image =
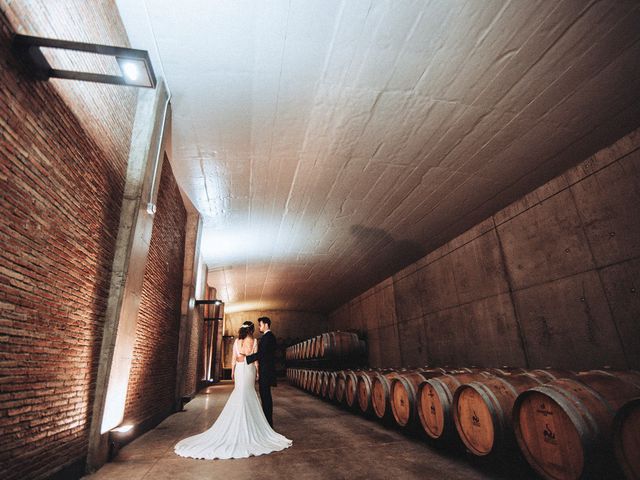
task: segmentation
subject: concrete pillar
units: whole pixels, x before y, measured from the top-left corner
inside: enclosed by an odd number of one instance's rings
[[[159,145],[163,119],[168,93],[164,83],[160,81],[156,89],[141,89],[139,93],[129,155],[126,181],[111,277],[110,288],[103,335],[89,438],[87,469],[92,472],[104,464],[108,457],[108,432],[122,422],[135,341],[136,326],[146,263],[148,255],[153,224],[153,215],[146,210],[151,193],[156,193],[160,179],[154,180],[154,175],[160,175],[164,154],[158,155],[158,149],[164,152],[164,145]],[[156,157],[160,163],[156,166]]]
[[[175,406],[176,410],[182,409],[182,397],[191,397],[195,392],[197,382],[188,381],[192,376],[195,380],[195,375],[189,375],[190,362],[192,339],[193,334],[198,331],[195,324],[200,320],[195,304],[196,297],[199,292],[196,293],[200,254],[200,245],[202,234],[202,219],[194,208],[188,212],[185,246],[182,299],[178,350]]]

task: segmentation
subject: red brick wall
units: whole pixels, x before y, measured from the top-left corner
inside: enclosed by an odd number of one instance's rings
[[[144,280],[136,331],[136,341],[125,409],[125,423],[141,424],[147,428],[153,426],[173,411],[173,406],[176,383],[176,373],[184,258],[184,244],[187,214],[169,163],[166,157],[163,165],[149,254]]]
[[[640,368],[640,189],[640,130],[636,130],[482,222],[333,312],[329,319],[330,328],[357,329],[368,336],[371,366],[406,365],[459,365],[498,366],[503,365],[584,369],[611,366],[617,368]]]
[[[4,15],[0,12],[0,241],[0,430],[0,479],[45,478],[67,465],[81,460],[86,455],[88,434],[110,275],[125,177],[126,151],[104,152],[93,142],[49,83],[32,82],[20,74],[8,51],[10,30]],[[136,105],[125,102],[117,107],[128,113]]]

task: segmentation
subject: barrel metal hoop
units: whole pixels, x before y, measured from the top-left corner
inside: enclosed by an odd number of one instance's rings
[[[608,401],[598,392],[592,388],[588,385],[579,381],[580,380],[567,378],[562,381],[567,381],[571,383],[575,384],[579,387],[584,389],[588,391],[595,397],[604,405],[611,415],[615,417],[616,409],[612,407]],[[613,377],[615,376],[606,373],[608,372],[602,372]]]

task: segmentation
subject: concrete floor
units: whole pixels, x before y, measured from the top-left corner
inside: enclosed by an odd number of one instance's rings
[[[173,447],[180,439],[205,430],[211,425],[222,409],[232,389],[232,384],[227,382],[205,389],[185,407],[185,411],[177,413],[164,420],[160,425],[124,447],[115,459],[84,480],[133,480],[248,479],[256,477],[263,479],[395,479],[520,479],[535,478],[529,467],[520,461],[480,461],[458,449],[435,448],[422,435],[410,435],[328,403],[288,385],[284,381],[274,390],[274,419],[276,430],[294,441],[293,446],[286,450],[263,456],[229,460],[199,460],[182,458],[174,454]]]

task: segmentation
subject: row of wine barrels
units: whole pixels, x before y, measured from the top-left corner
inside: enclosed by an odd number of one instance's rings
[[[556,372],[541,370],[533,370],[522,373],[504,375],[493,372],[488,376],[465,382],[456,389],[453,398],[454,407],[453,412],[454,422],[460,438],[468,449],[477,456],[485,456],[498,451],[503,451],[515,445],[511,417],[513,406],[518,395],[528,389],[554,380],[560,377],[573,376],[573,372]]]
[[[356,333],[336,331],[337,332],[328,332],[298,343],[287,348],[285,354],[286,360],[327,359],[335,359],[345,357],[363,355],[366,351],[366,343],[358,337]]]
[[[421,368],[412,370],[352,370],[318,373],[319,382],[306,389],[324,398],[378,418],[392,418],[400,426],[420,426],[429,437],[443,441],[459,438],[471,454],[479,456],[510,452],[519,447],[527,461],[543,478],[556,479],[604,478],[611,475],[614,457],[628,479],[640,479],[640,373],[631,371],[589,371],[580,373],[547,369],[534,370],[512,369],[445,369]]]
[[[616,456],[620,460],[620,466],[628,478],[640,478],[640,452],[638,444],[638,408],[633,414],[633,407],[626,406],[640,395],[640,372],[587,371],[570,378],[558,379],[541,386],[536,386],[520,394],[516,399],[513,411],[514,430],[518,445],[530,465],[543,477],[563,480],[586,477],[605,478],[614,457],[614,445],[620,446]],[[636,430],[631,428],[635,421]]]

